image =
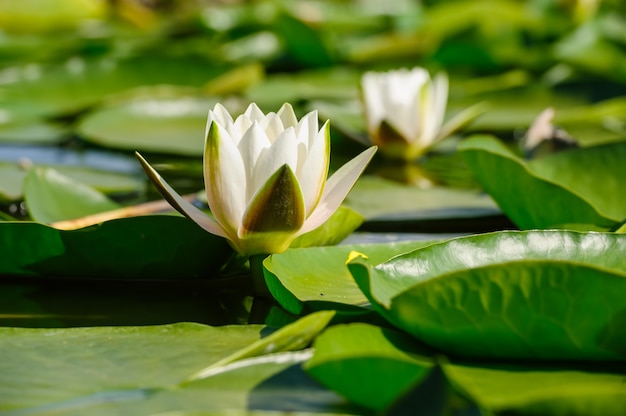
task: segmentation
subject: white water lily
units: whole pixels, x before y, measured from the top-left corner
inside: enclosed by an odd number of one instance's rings
[[[330,135],[328,121],[319,129],[317,112],[313,111],[298,120],[290,104],[284,104],[278,112],[265,114],[253,103],[235,121],[222,105],[217,104],[208,116],[204,155],[204,176],[207,198],[212,216],[207,215],[176,193],[142,157],[137,155],[145,171],[172,206],[210,233],[227,238],[235,249],[246,255],[278,253],[286,250],[295,238],[320,226],[336,211],[376,151],[375,147],[369,148],[340,168],[327,180],[330,155]]]
[[[372,142],[380,147],[380,151],[387,156],[398,159],[413,160],[424,154],[435,144],[477,116],[483,110],[478,106],[474,106],[462,112],[448,122],[444,124],[448,95],[448,77],[441,72],[432,79],[425,69],[417,67],[410,70],[406,69],[394,70],[386,72],[366,72],[361,79],[361,83],[368,134]]]

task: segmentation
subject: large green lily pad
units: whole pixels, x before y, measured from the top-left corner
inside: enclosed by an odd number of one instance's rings
[[[622,329],[626,323],[626,256],[626,236],[618,234],[582,233],[567,231],[540,231],[514,232],[510,231],[458,238],[400,255],[375,267],[364,259],[353,260],[348,266],[357,283],[380,313],[393,324],[426,343],[453,355],[492,358],[584,359],[590,360],[626,359],[626,334]]]

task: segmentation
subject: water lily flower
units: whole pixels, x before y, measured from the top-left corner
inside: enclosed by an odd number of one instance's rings
[[[448,95],[448,77],[440,72],[432,80],[427,70],[417,67],[410,70],[406,69],[394,70],[386,72],[366,72],[361,79],[361,83],[368,134],[372,142],[380,147],[380,151],[386,156],[397,159],[413,160],[423,155],[435,144],[474,118],[483,111],[481,106],[472,106],[444,124]]]
[[[375,147],[369,148],[343,166],[328,178],[330,151],[330,134],[328,121],[319,129],[317,112],[313,111],[298,120],[290,104],[284,104],[278,112],[265,114],[253,103],[235,121],[222,105],[218,104],[208,114],[204,154],[204,178],[208,203],[212,216],[206,214],[183,198],[138,154],[142,166],[161,193],[173,207],[209,232],[227,239],[236,250],[247,255],[277,253],[285,251],[295,238],[320,226],[336,211],[376,151]]]

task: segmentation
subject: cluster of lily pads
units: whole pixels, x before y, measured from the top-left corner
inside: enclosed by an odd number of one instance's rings
[[[626,165],[626,73],[623,66],[626,21],[621,1],[469,1],[393,2],[341,1],[177,2],[30,0],[3,4],[0,16],[0,191],[0,415],[41,414],[70,415],[150,414],[169,415],[240,414],[423,414],[623,415],[626,411],[626,204],[621,191]]]

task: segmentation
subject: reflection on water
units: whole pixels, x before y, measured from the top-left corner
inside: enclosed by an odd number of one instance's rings
[[[74,280],[48,282],[30,281],[22,283],[22,278],[3,283],[0,287],[0,326],[39,327],[111,326],[116,325],[153,325],[180,322],[195,322],[213,325],[240,324],[248,322],[252,299],[246,295],[231,293],[216,293],[215,289],[196,282],[107,282],[103,281],[82,282]]]

